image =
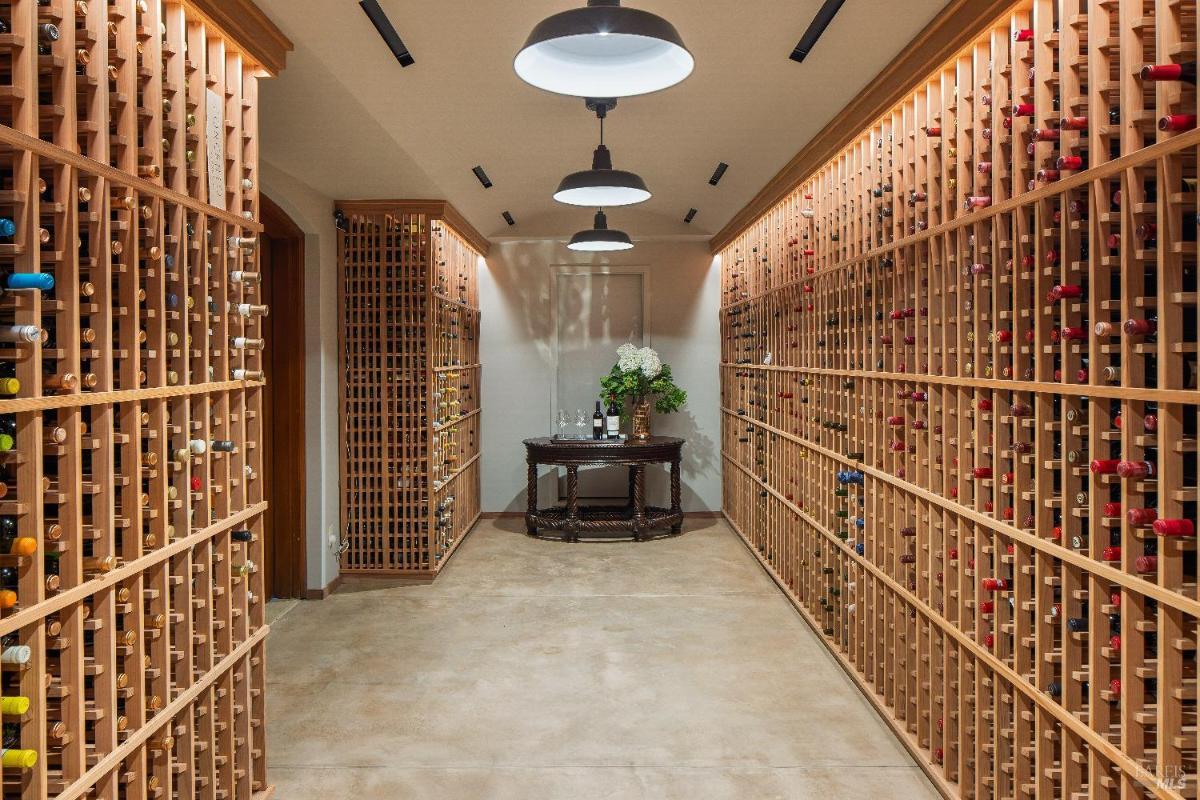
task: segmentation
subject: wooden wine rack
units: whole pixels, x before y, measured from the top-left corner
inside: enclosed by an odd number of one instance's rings
[[[337,204],[348,223],[339,236],[340,380],[342,525],[346,541],[341,572],[434,577],[477,521],[480,511],[480,380],[477,270],[489,244],[447,204],[421,201],[357,201]]]
[[[724,499],[727,517],[947,796],[975,798],[1195,798],[1197,782],[1197,644],[1200,598],[1196,541],[1199,402],[1196,379],[1200,316],[1197,280],[1197,92],[1193,83],[1142,79],[1143,65],[1191,63],[1197,58],[1197,4],[1192,0],[1036,0],[1018,3],[927,79],[723,249],[722,364]]]
[[[256,566],[263,560],[262,393],[257,254],[257,81],[267,70],[190,1],[0,0],[0,218],[12,221],[11,235],[0,236],[0,374],[4,392],[0,405],[0,687],[5,755],[0,769],[4,798],[250,798],[270,795],[265,773],[263,584]],[[223,197],[208,197],[210,163],[224,183]],[[13,283],[39,276],[53,287],[13,290]],[[18,325],[33,341],[11,335]]]

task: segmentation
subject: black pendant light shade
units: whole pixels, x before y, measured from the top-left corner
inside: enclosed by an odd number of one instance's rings
[[[643,180],[635,173],[613,169],[611,153],[602,143],[595,151],[591,170],[577,172],[570,174],[563,179],[554,195],[556,201],[572,205],[590,207],[606,207],[630,205],[648,200],[652,196]]]
[[[593,229],[581,231],[575,234],[567,245],[569,249],[577,251],[600,252],[627,250],[634,246],[629,236],[624,231],[608,229],[605,215],[602,210],[596,213]]]
[[[534,86],[556,93],[584,97],[619,97],[645,94],[668,88],[685,79],[694,69],[694,59],[674,27],[663,18],[642,10],[622,7],[619,0],[588,0],[587,7],[569,10],[547,18],[536,26],[514,61],[514,68],[519,77]]]

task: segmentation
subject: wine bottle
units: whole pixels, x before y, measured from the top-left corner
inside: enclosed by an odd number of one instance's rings
[[[619,439],[620,427],[620,408],[617,404],[616,395],[610,395],[609,404],[606,414],[606,426],[607,438],[612,439]]]
[[[44,330],[35,325],[11,325],[9,326],[0,326],[0,341],[15,343],[41,343],[45,341],[47,335]]]
[[[1139,73],[1142,80],[1153,81],[1180,81],[1196,85],[1196,61],[1188,61],[1177,64],[1144,65]]]
[[[599,440],[603,437],[605,425],[605,415],[601,408],[601,404],[598,399],[595,404],[595,411],[593,417],[593,439]]]
[[[3,276],[2,283],[4,289],[9,291],[22,290],[35,290],[48,291],[54,288],[54,276],[49,273],[8,273]]]

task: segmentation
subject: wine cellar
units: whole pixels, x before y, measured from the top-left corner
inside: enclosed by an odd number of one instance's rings
[[[478,264],[488,252],[488,243],[446,203],[396,201],[339,202],[344,225],[339,234],[340,377],[342,480],[343,573],[434,577],[470,531],[480,515],[480,318],[477,283]]]
[[[1018,3],[934,74],[909,86],[909,94],[736,238],[720,242],[724,507],[730,521],[946,796],[973,798],[1194,798],[1197,779],[1197,644],[1200,597],[1196,540],[1199,317],[1197,275],[1197,3],[1180,0],[1037,0]]]
[[[257,797],[269,794],[265,770],[264,620],[260,577],[263,500],[261,465],[261,319],[268,311],[257,299],[258,80],[270,71],[191,2],[12,0],[1,3],[0,218],[2,381],[0,451],[3,556],[0,619],[4,750],[1,768],[5,798]]]

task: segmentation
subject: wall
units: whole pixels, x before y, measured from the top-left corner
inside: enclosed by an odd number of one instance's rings
[[[484,512],[524,511],[526,472],[521,439],[551,434],[554,328],[551,312],[552,267],[563,265],[647,266],[649,342],[672,367],[678,384],[690,394],[686,409],[673,415],[654,415],[653,432],[687,438],[682,468],[684,509],[691,512],[721,509],[719,421],[719,327],[715,322],[719,299],[719,272],[705,240],[697,240],[639,241],[631,252],[596,255],[571,252],[558,240],[495,241],[480,280],[483,430],[482,437],[482,507]],[[665,470],[650,470],[647,500],[660,505],[669,500]],[[554,478],[544,474],[540,484],[541,504],[555,500]]]
[[[264,161],[260,167],[261,188],[293,221],[305,234],[304,297],[295,299],[304,303],[306,333],[304,342],[306,394],[305,398],[307,455],[306,548],[307,570],[306,581],[308,590],[318,590],[328,585],[338,574],[338,558],[335,543],[338,539],[339,513],[337,441],[338,437],[336,232],[332,218],[334,202],[299,180]],[[281,342],[270,346],[288,346]]]

